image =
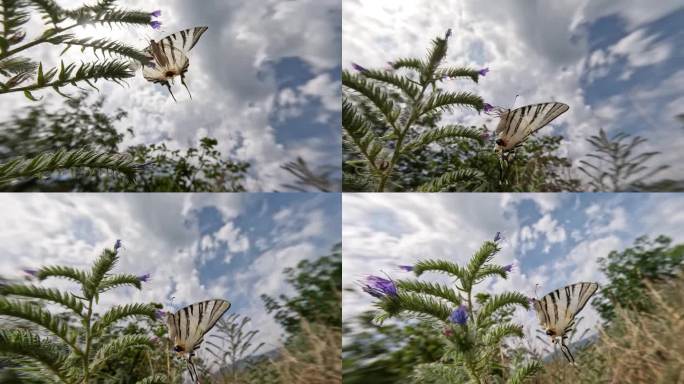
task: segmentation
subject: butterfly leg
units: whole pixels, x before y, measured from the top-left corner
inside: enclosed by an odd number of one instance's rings
[[[185,82],[185,78],[183,74],[181,74],[181,83],[183,84],[187,91],[190,97],[191,100],[192,98],[192,96],[186,83]]]
[[[563,337],[561,341],[561,350],[565,357],[570,363],[574,365],[575,363],[574,357],[572,355],[570,350],[566,344],[565,341],[568,337]]]
[[[165,85],[167,88],[173,99],[177,102],[177,101],[174,94],[173,93],[170,84],[171,83],[165,82],[162,84]]]
[[[191,379],[193,383],[198,384],[200,383],[199,378],[197,374],[196,368],[193,362],[192,361],[193,354],[191,354],[188,359],[187,361],[188,365],[188,371],[190,374]]]

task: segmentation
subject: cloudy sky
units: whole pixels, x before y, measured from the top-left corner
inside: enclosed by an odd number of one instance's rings
[[[290,181],[290,176],[279,166],[300,156],[313,166],[333,165],[340,168],[340,45],[341,5],[339,0],[259,0],[204,0],[200,1],[170,0],[119,0],[120,6],[151,11],[161,9],[162,30],[142,27],[85,28],[75,32],[80,36],[110,37],[143,49],[150,39],[158,40],[168,34],[195,26],[209,26],[208,31],[189,55],[190,63],[187,82],[194,98],[191,102],[183,86],[177,83],[174,89],[178,102],[174,102],[165,88],[145,81],[139,72],[125,88],[110,84],[99,83],[102,95],[108,96],[107,109],[124,108],[130,116],[118,126],[121,132],[132,126],[137,137],[125,141],[124,146],[165,142],[172,147],[198,146],[199,139],[206,136],[217,137],[223,153],[253,163],[248,189],[252,191],[273,191]],[[21,94],[0,97],[0,122],[30,102]],[[45,45],[28,51],[32,58],[42,60],[45,66],[59,64],[61,48]],[[28,25],[29,39],[44,31],[37,15]],[[34,93],[48,102],[61,103],[62,99],[51,92],[43,91]],[[78,62],[81,58],[79,49],[73,49],[61,58]],[[84,4],[82,0],[57,0],[61,6],[74,7]]]
[[[4,215],[0,223],[0,276],[7,278],[22,278],[21,269],[56,264],[87,268],[106,247],[111,248],[117,238],[122,240],[121,260],[115,272],[152,275],[150,282],[143,284],[144,290],[115,289],[100,299],[101,306],[134,302],[160,302],[169,311],[197,301],[213,298],[226,298],[233,304],[229,312],[251,317],[267,350],[279,345],[282,330],[265,310],[260,294],[275,295],[292,293],[281,273],[284,268],[295,266],[299,261],[329,254],[333,245],[340,241],[340,199],[338,194],[244,194],[238,195],[216,194],[154,194],[80,195],[2,194],[0,200]],[[42,283],[49,286],[74,287],[53,279]]]
[[[590,148],[585,139],[602,128],[612,134],[622,131],[647,137],[650,148],[663,152],[659,161],[664,164],[676,164],[682,160],[680,148],[684,145],[684,126],[674,116],[684,113],[684,26],[684,7],[680,0],[662,0],[654,2],[639,0],[564,0],[552,1],[534,0],[483,2],[474,0],[417,1],[407,0],[343,0],[343,66],[348,69],[353,61],[368,67],[384,67],[386,62],[399,57],[424,57],[432,39],[443,35],[448,28],[453,28],[446,64],[479,68],[490,67],[490,71],[477,87],[462,79],[447,85],[449,89],[473,90],[493,105],[510,107],[518,93],[517,106],[554,100],[570,104],[570,110],[549,127],[539,131],[540,135],[561,134],[566,138],[562,150],[575,160],[589,152]],[[456,114],[446,117],[447,121],[478,125],[487,124],[492,130],[496,122],[484,115],[468,114],[460,109]],[[682,168],[676,166],[661,175],[682,179],[684,175]]]
[[[611,250],[621,250],[632,245],[634,240],[641,235],[668,235],[678,242],[684,241],[681,229],[684,223],[684,197],[677,194],[344,194],[343,199],[343,283],[345,288],[353,288],[354,292],[345,292],[343,298],[343,320],[348,323],[361,312],[373,309],[371,297],[360,291],[355,283],[369,273],[380,274],[385,273],[394,278],[408,278],[413,275],[398,270],[397,265],[410,265],[418,260],[429,258],[450,260],[461,264],[466,263],[484,241],[492,239],[498,230],[506,236],[501,251],[494,260],[501,265],[515,264],[513,272],[507,280],[489,279],[479,289],[494,292],[516,290],[531,297],[535,297],[535,285],[539,284],[537,297],[569,284],[582,281],[606,282],[605,277],[598,269],[597,258],[607,256]],[[528,335],[538,328],[538,322],[533,312],[519,309],[515,318],[524,324]],[[585,307],[583,325],[593,327],[598,318],[594,308]],[[425,274],[420,279],[441,279],[434,274]]]

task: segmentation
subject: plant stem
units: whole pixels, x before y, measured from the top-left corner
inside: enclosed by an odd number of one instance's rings
[[[85,353],[83,357],[84,377],[83,384],[89,384],[89,361],[91,342],[91,322],[92,314],[93,298],[89,298],[88,311],[87,315],[85,319],[85,328],[86,336],[85,334],[86,342]]]
[[[395,149],[386,173],[382,176],[378,187],[377,192],[384,192],[385,186],[393,170],[396,163],[399,159],[404,139],[414,121],[418,118],[418,106],[422,100],[423,96],[429,85],[430,84],[423,84],[422,89],[418,97],[415,99],[412,112],[403,129],[401,129],[397,139]]]
[[[39,38],[33,41],[8,51],[3,54],[0,54],[0,60],[4,59],[30,48],[43,43],[48,42],[48,39],[53,38],[60,33],[61,33],[79,26],[79,24],[77,23],[70,26],[61,29],[57,29],[53,34]]]

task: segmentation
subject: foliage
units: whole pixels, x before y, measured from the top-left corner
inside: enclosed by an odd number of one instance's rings
[[[34,92],[49,88],[63,97],[71,98],[62,91],[69,85],[79,88],[85,84],[97,90],[96,83],[101,80],[107,80],[122,85],[125,80],[134,76],[134,68],[150,61],[143,52],[121,42],[104,38],[76,37],[73,31],[76,27],[91,26],[154,26],[159,24],[150,12],[118,8],[115,0],[99,0],[95,5],[84,5],[75,9],[65,9],[53,0],[1,0],[0,8],[0,95],[19,92],[32,101],[39,101]],[[135,164],[129,157],[109,152],[97,152],[83,147],[71,152],[59,147],[56,151],[35,153],[31,156],[17,151],[18,157],[0,166],[0,184],[25,177],[35,178],[59,170],[69,170],[73,172],[83,169],[91,173],[105,171],[122,173],[129,179],[141,168],[140,164]],[[52,44],[61,50],[61,55],[72,47],[80,47],[81,51],[92,50],[98,60],[89,62],[82,60],[78,63],[65,63],[63,59],[57,67],[49,68],[26,55],[30,49],[45,44]],[[44,29],[34,40],[26,41],[27,34],[26,27],[34,10],[42,16]]]
[[[261,296],[269,313],[274,313],[274,317],[289,334],[296,334],[301,331],[300,327],[302,321],[319,324],[331,327],[340,327],[341,322],[341,289],[342,267],[341,244],[337,244],[332,249],[330,254],[312,261],[304,260],[299,263],[296,268],[285,268],[284,274],[288,283],[292,285],[297,294],[293,298],[283,294],[276,299],[265,295]]]
[[[449,261],[428,259],[419,261],[411,268],[418,278],[426,272],[433,272],[448,275],[454,282],[453,287],[440,283],[431,283],[417,279],[385,280],[379,286],[383,294],[373,289],[373,282],[369,280],[363,289],[379,298],[375,303],[379,310],[376,320],[381,322],[389,318],[402,318],[399,316],[433,322],[435,331],[443,334],[444,351],[439,361],[417,366],[412,373],[418,382],[466,382],[481,383],[506,380],[510,383],[519,383],[533,376],[542,368],[538,361],[513,362],[506,356],[504,340],[509,337],[523,338],[522,326],[513,323],[506,312],[516,307],[530,308],[527,297],[519,292],[507,292],[494,295],[473,296],[474,286],[491,277],[507,278],[511,266],[501,266],[493,263],[493,258],[501,250],[496,242],[486,241],[464,266]]]
[[[94,310],[102,294],[119,287],[131,287],[141,290],[143,279],[133,275],[111,273],[119,259],[118,244],[112,249],[105,249],[88,271],[65,266],[46,266],[36,271],[29,271],[40,281],[52,278],[65,279],[77,284],[81,288],[78,294],[62,290],[47,288],[32,284],[11,284],[0,287],[0,315],[22,320],[40,328],[41,332],[20,328],[0,329],[0,355],[14,359],[22,364],[22,375],[33,377],[49,382],[74,383],[87,383],[104,376],[104,370],[110,362],[131,351],[138,351],[153,348],[153,343],[147,335],[129,334],[113,336],[107,333],[119,322],[140,317],[155,320],[160,304],[130,304],[113,306],[98,316]],[[66,314],[58,314],[36,305],[34,301],[49,303],[62,307],[67,310]]]
[[[327,384],[341,384],[342,380],[341,336],[339,327],[332,327],[320,324],[311,324],[303,320],[299,327],[301,331],[284,347],[279,350],[280,359],[272,364],[279,379],[278,383]],[[255,381],[256,384],[264,381]]]
[[[128,177],[122,178],[115,174],[84,172],[72,172],[49,178],[23,177],[1,188],[13,191],[126,191],[169,192],[244,191],[243,182],[249,164],[224,158],[217,149],[218,142],[210,138],[201,139],[199,148],[190,148],[184,151],[170,149],[164,144],[146,146],[142,145],[131,147],[124,151],[126,159],[134,164],[146,164],[135,169],[135,177],[133,183]],[[124,141],[124,134],[118,132],[116,125],[126,118],[126,112],[121,110],[110,113],[104,112],[104,97],[90,102],[86,93],[81,94],[66,101],[62,108],[50,112],[45,104],[31,106],[21,115],[16,115],[9,122],[0,123],[0,163],[13,161],[15,154],[21,154],[30,158],[41,158],[43,153],[85,150],[104,154],[115,159],[121,157],[119,145]],[[129,128],[128,133],[133,136],[133,130]]]
[[[647,289],[647,284],[654,284],[670,280],[682,272],[684,264],[684,245],[680,244],[672,246],[672,240],[668,237],[662,235],[651,241],[646,235],[636,239],[633,246],[620,252],[612,251],[607,257],[599,259],[599,264],[602,272],[607,276],[609,283],[603,285],[599,294],[592,302],[604,320],[611,321],[615,319],[617,307],[628,308],[643,313],[651,313],[654,307]]]
[[[562,138],[558,136],[531,137],[509,157],[503,176],[499,157],[493,150],[495,137],[489,134],[486,128],[479,128],[482,141],[466,140],[450,145],[433,146],[410,154],[407,158],[399,162],[397,167],[401,184],[412,190],[429,183],[434,174],[453,174],[463,169],[475,169],[479,171],[478,177],[467,180],[463,177],[460,182],[447,183],[440,187],[440,191],[459,192],[469,191],[476,192],[546,192],[577,191],[581,188],[580,181],[572,176],[570,160],[557,154]]]
[[[342,74],[343,94],[342,116],[345,157],[345,189],[374,190],[380,192],[388,190],[405,190],[405,186],[396,183],[397,165],[411,153],[421,150],[438,141],[480,140],[479,133],[474,129],[451,125],[439,127],[430,126],[443,111],[450,111],[457,107],[471,108],[478,111],[483,110],[484,102],[480,97],[468,92],[451,92],[437,88],[437,83],[459,78],[468,78],[476,83],[481,75],[479,71],[470,68],[440,67],[447,53],[447,37],[435,39],[425,59],[403,58],[392,62],[389,69],[375,70],[367,69],[355,64],[356,74],[345,70]],[[460,170],[461,174],[452,174],[452,179],[470,179],[479,173],[474,170]],[[406,75],[397,74],[398,69],[407,71]]]
[[[0,164],[0,186],[6,185],[11,183],[18,179],[29,177],[32,178],[39,177],[44,174],[49,174],[65,170],[76,171],[80,169],[85,169],[90,171],[103,170],[108,170],[114,172],[118,172],[126,176],[129,181],[134,179],[136,171],[143,166],[134,162],[130,157],[125,155],[100,153],[87,150],[77,150],[75,151],[61,151],[53,153],[43,153],[31,159],[14,159],[3,164]]]
[[[420,321],[400,326],[396,324],[384,324],[380,325],[373,322],[374,315],[372,311],[363,313],[353,325],[345,323],[344,334],[349,341],[343,347],[343,375],[345,384],[358,384],[370,382],[379,384],[402,383],[409,383],[415,366],[438,361],[444,352],[443,338],[435,330],[432,324],[427,321]]]
[[[77,38],[73,32],[75,28],[86,25],[103,26],[123,25],[128,26],[150,26],[153,22],[151,13],[137,10],[128,10],[117,7],[116,0],[100,0],[94,5],[85,5],[72,10],[65,9],[52,0],[2,0],[2,30],[0,34],[0,75],[4,77],[0,84],[0,94],[23,92],[26,97],[34,101],[38,100],[32,92],[46,88],[51,88],[57,93],[64,96],[61,89],[69,85],[77,86],[84,83],[96,89],[94,84],[99,80],[108,80],[121,84],[123,80],[134,76],[131,64],[128,60],[143,64],[148,61],[144,53],[121,42],[107,39]],[[63,60],[57,68],[47,68],[25,55],[29,49],[46,44],[53,44],[63,53],[75,45],[83,50],[91,49],[95,54],[99,53],[103,58],[93,62],[70,63],[66,65]],[[42,15],[44,30],[34,40],[26,41],[27,33],[25,29],[31,13],[34,9]]]
[[[637,152],[637,148],[647,142],[645,138],[638,136],[633,137],[625,133],[618,133],[611,138],[601,129],[598,135],[592,136],[586,140],[594,147],[596,153],[588,154],[587,157],[592,158],[591,162],[586,160],[581,160],[579,170],[589,177],[589,186],[593,191],[616,192],[641,189],[647,179],[670,167],[663,165],[653,168],[644,164],[649,160],[660,153],[656,151],[646,152]]]

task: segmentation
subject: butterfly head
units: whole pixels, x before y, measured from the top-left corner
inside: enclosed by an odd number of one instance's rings
[[[173,348],[173,350],[179,358],[181,358],[187,360],[193,356],[193,355],[192,351],[188,351],[184,345],[180,344],[175,344]]]

